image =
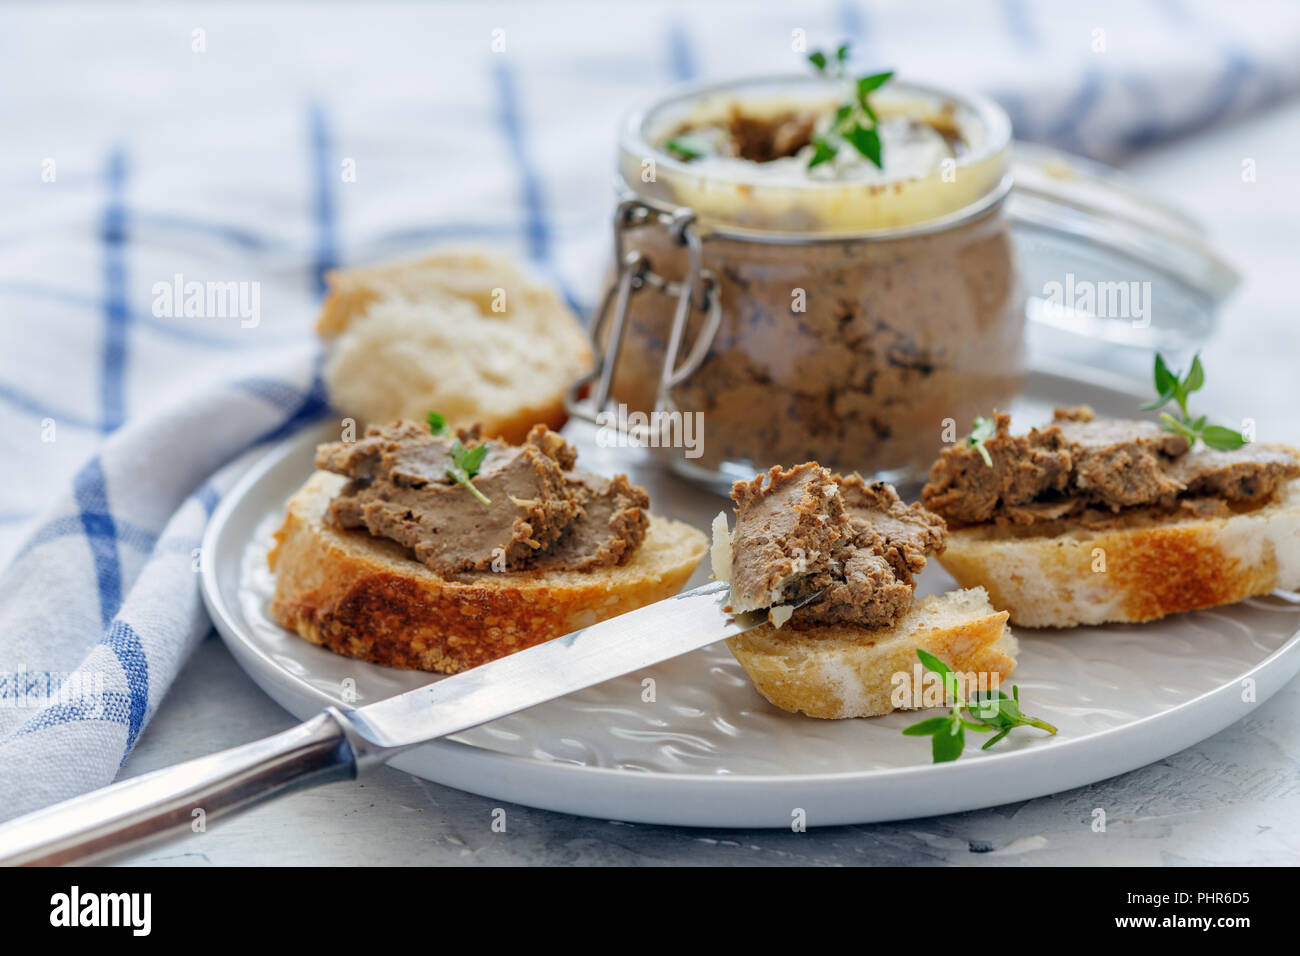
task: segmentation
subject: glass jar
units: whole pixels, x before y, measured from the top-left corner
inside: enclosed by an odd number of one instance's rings
[[[942,446],[968,433],[975,417],[1007,405],[1020,388],[1025,370],[1026,303],[1006,206],[1013,179],[1010,123],[1002,108],[984,98],[895,81],[871,96],[882,123],[897,115],[952,132],[962,148],[939,163],[893,171],[887,145],[883,172],[857,177],[737,159],[701,162],[677,157],[660,145],[683,130],[720,123],[738,106],[748,113],[829,115],[845,95],[839,82],[818,77],[750,79],[685,90],[628,115],[620,135],[612,274],[594,326],[599,365],[570,397],[570,411],[655,449],[681,474],[724,488],[771,465],[816,460],[830,468],[903,482],[920,479]],[[1131,210],[1096,210],[1077,195],[1083,175],[1051,176],[1062,233],[1113,248],[1127,269],[1135,252],[1151,248],[1146,236],[1172,234],[1142,225],[1140,246],[1121,241],[1137,220]],[[1199,249],[1198,242],[1178,240],[1178,250]],[[1160,267],[1168,254],[1145,257]],[[1199,257],[1188,269],[1205,271]]]
[[[966,150],[929,175],[861,180],[764,175],[762,164],[731,160],[714,166],[681,161],[657,145],[685,121],[704,122],[739,103],[750,109],[798,107],[833,110],[840,86],[821,78],[742,81],[678,94],[627,118],[620,144],[619,184],[624,195],[617,214],[615,269],[599,322],[604,367],[594,381],[597,410],[610,398],[621,406],[619,420],[643,421],[661,444],[672,446],[670,416],[693,416],[699,424],[693,446],[666,449],[675,467],[694,477],[726,483],[770,466],[815,459],[837,470],[893,477],[927,467],[944,441],[1017,391],[1023,371],[1023,302],[1002,205],[1009,188],[1010,125],[1004,113],[989,101],[900,84],[872,97],[883,118],[896,113],[949,124],[958,131]]]

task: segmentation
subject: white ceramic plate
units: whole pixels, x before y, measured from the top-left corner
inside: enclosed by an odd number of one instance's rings
[[[1225,608],[1182,615],[1147,625],[1018,632],[1022,650],[1014,676],[1027,711],[1060,727],[1053,739],[1023,728],[987,753],[972,744],[957,763],[931,765],[928,741],[899,734],[917,715],[899,714],[866,720],[821,721],[783,713],[758,696],[722,643],[407,752],[392,765],[426,779],[506,801],[600,818],[659,824],[718,827],[785,827],[802,818],[810,826],[881,821],[968,810],[1063,791],[1133,769],[1192,745],[1246,715],[1300,670],[1300,601],[1279,594]],[[357,706],[420,686],[432,676],[353,661],[312,645],[276,625],[265,613],[273,582],[264,558],[286,501],[309,475],[315,444],[336,437],[323,427],[288,440],[251,469],[217,509],[204,540],[203,593],[217,628],[237,660],[263,689],[293,714],[305,719],[327,705]],[[625,471],[649,489],[657,510],[704,528],[725,502],[654,467],[639,450],[598,448],[590,431],[574,430],[582,462],[594,471]],[[1052,404],[1088,401],[1102,413],[1123,414],[1134,407],[1134,397],[1108,383],[1039,372],[1032,376],[1023,401],[1012,410],[1023,424],[1045,419]],[[920,581],[922,591],[943,591],[954,582],[933,562]]]

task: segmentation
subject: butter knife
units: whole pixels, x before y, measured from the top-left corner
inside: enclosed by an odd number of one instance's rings
[[[345,711],[332,707],[296,727],[270,737],[111,785],[0,825],[0,865],[55,865],[98,861],[190,832],[197,810],[210,822],[293,790],[354,778],[411,748],[734,636],[766,621],[766,613],[730,614],[724,611],[730,586],[719,580],[394,697]]]

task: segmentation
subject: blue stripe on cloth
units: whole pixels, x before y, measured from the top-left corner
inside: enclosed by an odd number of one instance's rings
[[[120,620],[115,621],[101,642],[109,647],[117,658],[124,672],[130,694],[128,737],[123,759],[130,752],[146,719],[148,707],[148,661],[138,635],[131,626]]]
[[[199,502],[209,517],[213,514],[220,500],[220,494],[210,481],[205,481],[195,491],[193,495]]]
[[[74,516],[65,516],[51,519],[33,532],[16,556],[15,561],[19,560],[32,550],[50,541],[68,537],[91,534],[111,537],[119,543],[126,545],[143,554],[149,553],[155,546],[158,537],[155,533],[112,517],[106,513],[93,515],[91,523],[93,530],[87,526],[85,513]]]
[[[472,222],[461,222],[388,230],[376,234],[365,240],[367,246],[430,244],[454,240],[462,240],[468,237],[481,238],[506,238],[516,236],[519,230],[512,225]]]
[[[1121,145],[1127,150],[1137,150],[1169,137],[1171,133],[1170,125],[1152,106],[1157,100],[1157,95],[1148,77],[1136,71],[1129,71],[1121,75],[1119,82],[1133,101],[1144,106],[1142,117],[1137,126],[1125,135]]]
[[[106,432],[116,430],[125,419],[125,375],[128,320],[125,251],[127,225],[124,198],[126,171],[126,154],[120,148],[113,151],[108,158],[106,173],[107,202],[102,216],[101,239],[103,245],[104,313],[105,322],[101,387],[102,420],[101,429]]]
[[[13,701],[32,698],[47,700],[55,695],[61,685],[68,676],[68,672],[56,671],[23,671],[0,673],[0,700]]]
[[[105,477],[100,460],[96,455],[74,478],[74,493],[94,563],[102,623],[105,627],[112,620],[121,604],[122,593],[121,571],[116,526],[109,509]]]
[[[24,736],[42,729],[78,721],[99,720],[127,725],[129,741],[134,742],[130,729],[134,711],[133,695],[112,691],[105,691],[101,694],[90,694],[48,706],[12,733],[8,739]]]
[[[68,425],[80,429],[100,430],[101,424],[99,420],[93,419],[51,406],[42,398],[36,398],[10,386],[0,383],[0,400],[18,410],[43,419],[50,418],[58,425]]]
[[[690,37],[681,21],[675,21],[670,24],[668,35],[670,74],[677,82],[684,82],[694,79],[697,73]]]
[[[249,377],[234,381],[231,387],[249,394],[286,411],[302,400],[304,393],[300,388],[290,383],[275,379],[263,377]]]
[[[1024,52],[1034,52],[1039,46],[1039,39],[1033,25],[1025,0],[1000,0],[1000,6],[1007,29],[1019,49]]]
[[[311,169],[314,181],[313,212],[316,228],[315,258],[313,267],[314,289],[318,297],[323,297],[327,290],[326,274],[338,265],[335,198],[333,188],[332,141],[325,112],[321,104],[311,103],[308,113]]]
[[[240,338],[207,333],[175,324],[175,320],[165,321],[152,315],[127,308],[126,315],[128,322],[133,329],[137,327],[148,329],[168,337],[189,343],[228,349],[239,349],[251,343],[247,336]],[[0,294],[44,298],[80,308],[95,309],[106,312],[112,307],[110,300],[28,283],[0,283]],[[258,344],[264,346],[266,340],[259,340]]]
[[[219,222],[211,222],[163,213],[151,213],[137,210],[132,213],[132,224],[139,234],[150,228],[188,233],[215,238],[232,245],[240,246],[250,251],[261,252],[282,244],[259,234],[245,227]]]
[[[553,258],[552,233],[546,214],[541,181],[529,158],[526,146],[526,139],[513,72],[500,56],[495,56],[494,78],[498,96],[500,125],[516,167],[516,172],[521,189],[525,215],[523,233],[528,256],[535,263],[544,268],[559,287],[562,295],[571,309],[578,315],[586,314],[557,271]]]
[[[1157,7],[1170,25],[1189,35],[1198,46],[1206,44],[1214,48],[1225,61],[1225,68],[1213,85],[1210,94],[1197,114],[1178,125],[1178,132],[1185,133],[1192,132],[1211,126],[1228,114],[1237,106],[1243,92],[1250,81],[1260,79],[1262,75],[1259,65],[1239,44],[1234,41],[1221,24],[1203,22],[1197,12],[1190,9],[1180,0],[1159,0]],[[1266,101],[1280,96],[1281,90],[1276,76],[1264,76],[1266,89],[1261,99]]]
[[[325,383],[321,374],[321,356],[317,356],[312,384],[306,392],[297,392],[293,399],[297,404],[289,411],[285,420],[250,443],[249,448],[267,442],[276,441],[293,433],[299,428],[324,416],[332,411],[328,398]]]

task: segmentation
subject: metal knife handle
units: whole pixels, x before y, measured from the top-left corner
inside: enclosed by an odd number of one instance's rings
[[[194,830],[195,819],[207,821],[246,809],[263,800],[290,790],[355,777],[358,763],[341,714],[331,708],[307,722],[276,735],[135,778],[59,803],[0,826],[0,865],[55,865],[86,862]]]

